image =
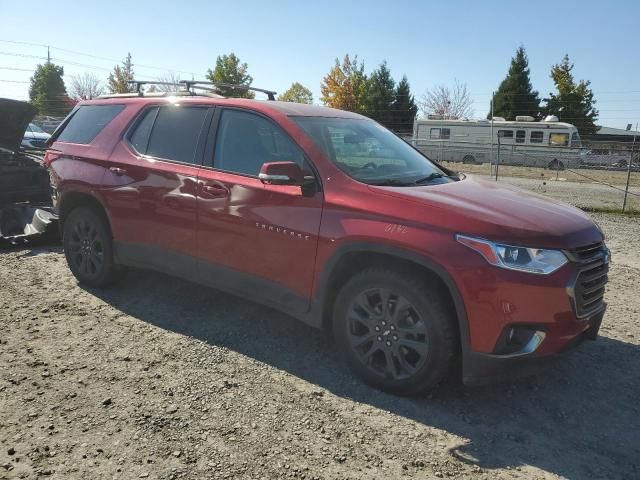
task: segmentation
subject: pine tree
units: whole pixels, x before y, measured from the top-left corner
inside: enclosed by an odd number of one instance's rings
[[[389,128],[393,128],[393,106],[396,96],[395,84],[385,60],[378,68],[372,72],[367,82],[365,108],[365,114],[375,120]]]
[[[29,92],[30,102],[37,108],[39,113],[43,115],[59,116],[64,115],[70,110],[68,100],[68,98],[63,79],[64,71],[63,67],[48,62],[43,65],[37,65],[36,69],[33,76],[30,80],[30,85]]]
[[[134,80],[134,75],[133,66],[130,53],[128,53],[125,59],[122,63],[122,66],[116,65],[108,77],[108,88],[111,93],[128,93],[135,92],[135,86],[129,83],[129,82]]]
[[[399,134],[411,134],[414,122],[418,109],[413,96],[410,90],[410,86],[406,74],[398,84],[395,91],[395,99],[393,105],[393,119],[392,124],[388,127]]]
[[[575,125],[581,136],[596,134],[598,128],[595,124],[599,112],[594,106],[596,102],[590,86],[590,81],[580,80],[576,85],[572,72],[574,66],[570,61],[568,55],[565,55],[561,63],[553,66],[550,75],[556,85],[557,93],[551,93],[550,98],[546,99],[545,114],[555,115],[561,120]]]
[[[214,83],[220,83],[250,86],[253,80],[252,76],[248,74],[248,67],[247,63],[241,63],[239,58],[232,52],[228,55],[225,54],[217,57],[214,70],[209,69],[207,75],[207,79]],[[247,98],[255,98],[254,92],[248,90],[223,87],[216,89],[223,95],[228,97]]]
[[[508,120],[515,120],[515,116],[531,116],[537,119],[541,116],[540,100],[537,91],[533,90],[530,78],[530,71],[528,65],[528,59],[524,47],[520,46],[516,51],[516,55],[512,59],[508,74],[502,82],[494,96],[493,103],[493,116],[503,117]],[[491,110],[486,118],[491,118]]]
[[[335,59],[335,63],[329,73],[324,77],[320,87],[322,96],[320,100],[326,105],[330,107],[360,113],[364,113],[365,107],[365,98],[367,91],[367,78],[364,72],[364,63],[358,64],[357,55],[352,60],[347,53],[341,64],[338,58]]]
[[[282,94],[277,97],[279,101],[293,102],[307,104],[313,104],[313,99],[312,92],[307,88],[298,82],[294,82],[289,89]]]

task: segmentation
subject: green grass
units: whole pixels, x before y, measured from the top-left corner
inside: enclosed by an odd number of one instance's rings
[[[627,208],[623,213],[621,209],[622,208],[605,207],[580,206],[578,205],[576,206],[586,212],[593,213],[600,213],[621,215],[633,217],[640,217],[640,210],[630,209]]]

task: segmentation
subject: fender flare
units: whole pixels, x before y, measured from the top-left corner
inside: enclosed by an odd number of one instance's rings
[[[427,257],[411,250],[383,244],[368,242],[354,242],[340,246],[334,251],[325,264],[324,268],[320,274],[315,292],[312,310],[318,312],[314,316],[318,326],[322,326],[324,301],[329,280],[336,266],[345,255],[355,253],[371,253],[384,254],[417,264],[433,272],[444,284],[450,293],[454,306],[459,328],[461,348],[464,356],[470,345],[469,336],[468,319],[463,299],[456,282],[442,265]]]

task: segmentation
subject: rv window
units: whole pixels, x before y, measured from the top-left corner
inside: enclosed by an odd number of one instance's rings
[[[441,129],[439,128],[431,128],[430,133],[430,138],[433,139],[437,139],[441,138]]]
[[[568,146],[569,142],[569,134],[567,133],[550,133],[549,140],[549,145],[554,146]]]
[[[520,130],[516,131],[516,143],[525,143],[526,132],[523,130]]]
[[[544,132],[540,131],[532,131],[530,135],[530,143],[542,143],[543,141],[543,136]]]
[[[426,125],[418,125],[418,139],[423,139],[427,138],[428,130],[428,126]]]
[[[513,138],[513,131],[511,130],[499,130],[497,134],[503,138]]]
[[[442,128],[441,131],[441,138],[444,139],[449,139],[450,137],[450,129],[448,128]]]

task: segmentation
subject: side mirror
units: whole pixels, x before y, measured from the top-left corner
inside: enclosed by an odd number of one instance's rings
[[[305,180],[303,171],[297,163],[288,161],[284,161],[280,162],[267,162],[262,165],[259,175],[259,179],[265,184],[280,185],[303,185]]]

